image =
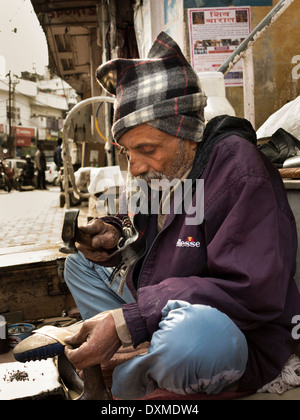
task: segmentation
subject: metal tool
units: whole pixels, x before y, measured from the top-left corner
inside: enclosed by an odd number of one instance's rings
[[[66,211],[64,219],[63,227],[62,232],[62,239],[65,245],[65,246],[60,248],[60,252],[67,254],[73,254],[77,252],[76,246],[75,244],[78,234],[78,222],[79,210],[77,209],[73,209],[75,210],[70,210]]]
[[[103,378],[101,366],[97,365],[89,368],[83,369],[83,381],[78,375],[75,369],[65,355],[66,354],[61,354],[58,358],[58,367],[59,373],[64,385],[66,386],[68,390],[74,391],[80,395],[76,400],[111,400],[112,398],[110,391],[108,390],[106,386]]]
[[[101,366],[97,365],[89,368],[83,369],[83,381],[84,385],[82,395],[76,400],[99,400],[97,401],[106,400],[112,400],[112,396],[109,390],[107,389],[103,378]]]

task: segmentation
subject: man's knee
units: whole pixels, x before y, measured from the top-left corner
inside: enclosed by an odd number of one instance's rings
[[[154,351],[160,349],[157,354],[158,362],[155,379],[160,383],[165,382],[163,376],[170,377],[170,372],[175,372],[172,382],[167,381],[174,390],[182,388],[189,392],[188,390],[199,391],[218,392],[221,386],[235,382],[241,377],[246,367],[248,356],[248,349],[246,340],[243,334],[227,316],[216,309],[203,305],[193,305],[180,301],[169,301],[162,313],[162,320],[159,326],[159,330],[153,335],[151,346]]]

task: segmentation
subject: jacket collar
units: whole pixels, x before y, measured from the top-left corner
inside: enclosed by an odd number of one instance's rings
[[[250,122],[245,119],[233,117],[227,115],[223,115],[214,118],[208,123],[205,129],[202,142],[198,146],[192,170],[189,176],[190,179],[196,179],[201,177],[206,167],[213,150],[218,143],[231,135],[237,135],[241,137],[255,145],[257,145],[257,140],[256,133]]]

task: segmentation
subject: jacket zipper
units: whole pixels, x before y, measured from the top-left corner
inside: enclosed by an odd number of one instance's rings
[[[177,213],[176,214],[176,210],[173,215],[171,220],[169,222],[158,234],[155,238],[150,247],[147,253],[145,250],[145,252],[141,257],[141,258],[146,254],[142,265],[140,271],[136,287],[136,291],[138,291],[140,284],[140,282],[144,267],[150,254],[153,248],[161,234],[172,224],[175,218]],[[195,189],[195,184],[194,180],[192,185],[193,191],[192,196],[194,195]],[[133,271],[135,267],[138,261],[137,261],[134,266]],[[184,197],[183,196],[183,200],[181,203],[184,201]]]

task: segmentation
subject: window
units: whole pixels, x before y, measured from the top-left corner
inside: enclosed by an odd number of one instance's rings
[[[13,120],[21,120],[21,112],[19,107],[11,107],[11,117],[9,114],[9,106],[8,102],[6,108],[7,112],[7,116],[8,120],[10,118]]]
[[[71,43],[71,39],[69,35],[65,34],[60,34],[53,36],[55,37],[55,41],[57,46],[58,52],[62,53],[65,52],[72,52]]]

